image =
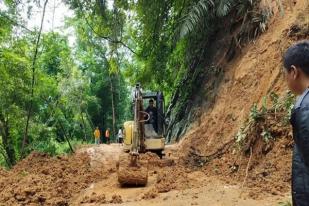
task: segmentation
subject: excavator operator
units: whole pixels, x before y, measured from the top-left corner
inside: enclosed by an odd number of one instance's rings
[[[149,106],[146,108],[145,113],[146,111],[149,115],[149,120],[145,123],[148,124],[152,124],[155,131],[155,132],[159,132],[157,130],[157,109],[154,105],[154,100],[152,99],[149,100]]]

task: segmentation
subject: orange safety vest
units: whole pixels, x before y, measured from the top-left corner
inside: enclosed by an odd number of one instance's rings
[[[100,132],[97,128],[94,132],[95,139],[96,137],[97,139],[100,138]]]

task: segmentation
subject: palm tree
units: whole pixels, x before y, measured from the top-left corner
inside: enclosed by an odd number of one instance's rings
[[[185,16],[184,17],[182,21],[183,22],[181,25],[180,36],[182,37],[193,31],[198,25],[204,24],[203,26],[209,27],[208,26],[208,21],[207,20],[213,17],[221,17],[227,15],[233,5],[235,0],[199,0],[196,4],[192,5]]]

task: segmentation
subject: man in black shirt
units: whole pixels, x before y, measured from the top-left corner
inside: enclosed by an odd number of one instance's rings
[[[155,131],[156,133],[157,131],[157,109],[154,105],[154,103],[153,99],[150,99],[149,102],[149,106],[146,108],[145,113],[146,111],[149,115],[149,120],[145,123],[148,124],[152,124]]]

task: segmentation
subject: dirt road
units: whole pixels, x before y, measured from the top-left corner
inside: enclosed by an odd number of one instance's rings
[[[240,186],[242,182],[236,182],[226,183],[230,176],[220,175],[214,175],[208,172],[208,170],[192,168],[181,163],[181,159],[177,159],[177,148],[175,145],[167,147],[166,152],[168,157],[161,159],[154,154],[150,153],[140,155],[149,160],[149,180],[146,187],[132,188],[121,188],[117,182],[116,165],[117,158],[122,152],[122,146],[115,144],[110,145],[86,145],[77,150],[77,154],[53,157],[46,154],[38,153],[34,152],[25,159],[19,162],[14,168],[9,171],[0,170],[0,206],[23,205],[36,205],[57,206],[74,205],[88,206],[111,205],[117,204],[121,205],[136,206],[146,205],[161,206],[165,205],[174,206],[200,205],[227,206],[258,206],[262,205],[277,206],[279,201],[288,200],[288,195],[281,193],[272,194],[268,193],[257,196],[261,199],[251,199],[256,196],[251,193],[260,193],[259,190],[245,187],[242,191]]]
[[[161,173],[167,171],[170,173],[170,167],[153,167],[149,172],[149,181],[146,187],[132,188],[121,188],[117,181],[117,176],[115,172],[115,163],[121,151],[122,147],[116,144],[95,146],[87,148],[83,148],[78,152],[87,152],[91,158],[91,165],[94,167],[101,166],[110,168],[105,170],[110,172],[107,178],[92,184],[89,187],[73,197],[72,205],[82,205],[86,206],[97,205],[111,205],[117,203],[121,205],[131,206],[148,205],[158,206],[169,205],[181,206],[192,205],[235,206],[242,206],[246,205],[254,206],[263,205],[276,206],[281,201],[288,199],[288,194],[284,194],[266,197],[261,200],[249,199],[246,189],[241,190],[240,185],[229,185],[219,180],[215,177],[209,176],[203,172],[199,171],[191,171],[184,169],[177,165],[177,161],[174,156],[176,163],[173,167],[173,171],[180,170],[180,176],[176,176],[172,183],[170,177],[163,179],[170,183],[164,184],[160,186],[166,186],[168,191],[160,191],[158,180]],[[167,148],[167,154],[172,150],[176,150],[174,146]],[[177,173],[171,173],[170,176],[172,176]],[[170,187],[171,183],[175,184]]]

